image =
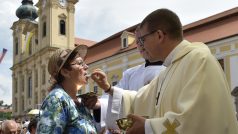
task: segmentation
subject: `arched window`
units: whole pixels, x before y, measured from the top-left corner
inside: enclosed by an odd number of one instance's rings
[[[18,38],[16,38],[15,41],[15,55],[18,55],[18,50],[19,52],[18,47],[19,49],[18,44]]]
[[[46,82],[46,71],[44,65],[42,68],[42,84],[45,84]]]
[[[21,91],[24,92],[25,85],[24,76],[25,75],[22,75],[21,80]]]
[[[24,100],[24,96],[22,96],[21,99],[22,100],[21,104],[21,108],[22,110],[20,111],[24,111],[25,109]]]
[[[66,20],[60,20],[60,33],[61,35],[65,35],[66,34],[65,21]]]
[[[36,68],[35,73],[35,87],[38,87],[38,70]]]
[[[45,37],[46,35],[46,22],[44,22],[43,25],[42,33],[42,37]]]
[[[31,98],[32,96],[32,77],[30,77],[32,76],[28,77],[28,97]]]
[[[123,48],[124,48],[128,47],[127,40],[127,38],[123,38]]]
[[[38,104],[38,92],[35,92],[35,102],[33,103]]]
[[[18,110],[18,103],[17,98],[14,99],[15,101],[14,100],[15,104],[15,112],[19,111]]]
[[[29,49],[29,55],[33,54],[32,53],[32,40],[30,40]]]
[[[18,80],[19,79],[15,78],[15,93],[17,93],[18,89]]]

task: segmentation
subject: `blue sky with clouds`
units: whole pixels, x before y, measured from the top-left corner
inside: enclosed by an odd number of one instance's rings
[[[154,10],[160,8],[167,8],[172,10],[177,13],[181,20],[183,25],[193,22],[230,9],[238,6],[238,0],[199,0],[195,1],[189,0],[146,0],[113,0],[115,1],[107,0],[81,0],[76,4],[75,17],[75,28],[76,36],[82,38],[97,41],[103,40],[113,34],[138,23],[148,14]],[[2,0],[0,4],[0,15],[1,19],[0,24],[0,52],[2,52],[2,48],[6,48],[8,50],[0,66],[0,100],[4,100],[5,103],[10,104],[12,103],[11,97],[12,91],[11,71],[13,50],[12,45],[12,30],[9,28],[12,26],[13,22],[19,20],[15,15],[16,10],[21,4],[21,0]],[[39,0],[33,0],[35,5]]]

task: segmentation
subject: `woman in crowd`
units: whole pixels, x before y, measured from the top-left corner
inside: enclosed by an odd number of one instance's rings
[[[50,57],[48,65],[48,71],[51,76],[50,80],[52,84],[51,89],[50,87],[50,92],[44,101],[41,108],[42,112],[37,127],[37,133],[51,133],[58,134],[62,133],[73,134],[77,133],[78,134],[96,134],[96,130],[93,119],[89,111],[85,108],[83,104],[79,102],[76,96],[78,90],[87,83],[88,78],[87,73],[88,66],[84,62],[83,58],[86,56],[87,46],[83,45],[79,45],[73,50],[68,49],[64,50],[60,49],[56,50],[54,54]]]

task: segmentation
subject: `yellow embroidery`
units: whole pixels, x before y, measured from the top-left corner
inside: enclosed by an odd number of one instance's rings
[[[178,120],[176,119],[174,120],[172,124],[171,124],[169,120],[168,119],[162,124],[168,129],[161,134],[178,134],[178,131],[177,133],[175,129],[180,125],[180,124]]]

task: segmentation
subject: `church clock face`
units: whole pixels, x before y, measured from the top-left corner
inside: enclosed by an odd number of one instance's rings
[[[64,7],[67,5],[67,0],[59,0],[59,4]]]

